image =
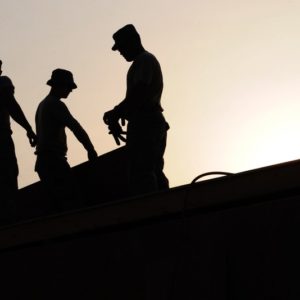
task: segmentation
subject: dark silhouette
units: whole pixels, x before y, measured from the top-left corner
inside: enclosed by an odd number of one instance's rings
[[[67,159],[67,143],[65,129],[66,127],[70,129],[78,140],[84,147],[87,151],[89,161],[97,159],[97,154],[91,141],[88,135],[76,119],[72,116],[67,107],[61,100],[67,98],[72,90],[78,88],[73,79],[73,75],[70,71],[62,69],[57,69],[52,72],[52,78],[46,83],[52,88],[46,97],[39,105],[37,109],[35,118],[37,135],[38,139],[36,152],[37,157],[35,169],[47,191],[53,198],[53,210],[63,210],[77,207],[81,205],[76,188],[76,184],[72,181],[71,174],[71,169]]]
[[[30,145],[33,147],[36,145],[36,136],[25,116],[20,106],[14,96],[15,88],[10,78],[6,76],[0,76],[0,133],[1,138],[0,147],[0,188],[1,192],[0,211],[0,222],[5,223],[14,221],[15,217],[15,198],[18,187],[18,176],[19,172],[14,143],[12,137],[12,132],[10,122],[10,117],[26,130]],[[2,62],[0,59],[0,75],[2,74]]]
[[[128,154],[129,168],[129,184],[132,195],[151,192],[169,188],[169,183],[167,178],[163,172],[164,162],[163,156],[166,148],[167,132],[169,126],[163,115],[163,109],[161,105],[161,96],[163,89],[163,78],[160,65],[155,56],[144,49],[141,42],[140,35],[132,24],[128,24],[113,34],[114,43],[112,50],[118,50],[125,60],[132,63],[127,74],[127,87],[125,99],[112,109],[104,114],[103,119],[107,125],[117,144],[120,145],[120,141],[126,141],[126,146]],[[120,125],[125,125],[125,120],[128,121],[126,133]]]

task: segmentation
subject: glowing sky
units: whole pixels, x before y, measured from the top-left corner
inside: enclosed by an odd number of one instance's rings
[[[183,0],[154,0],[150,1],[136,0],[0,0],[0,34],[1,40],[0,57],[3,61],[3,74],[10,76],[16,87],[16,97],[33,127],[37,104],[48,94],[49,88],[45,83],[50,77],[52,70],[59,67],[71,70],[78,86],[66,101],[71,112],[88,132],[99,155],[103,154],[117,147],[102,121],[102,114],[124,98],[126,73],[130,65],[116,52],[111,51],[113,33],[126,23],[133,23],[140,33],[144,47],[155,55],[161,63],[165,85],[162,101],[166,117],[171,126],[165,158],[165,170],[172,186],[190,183],[197,175],[211,171],[238,172],[300,158],[300,1],[286,0]],[[19,185],[23,187],[38,180],[37,174],[33,171],[35,159],[34,150],[30,147],[23,129],[12,122],[13,133],[20,170]],[[68,130],[68,159],[72,167],[87,160],[86,152],[81,145]]]

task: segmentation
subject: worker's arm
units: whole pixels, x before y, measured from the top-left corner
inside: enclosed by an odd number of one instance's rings
[[[62,105],[60,110],[59,113],[61,119],[65,125],[67,127],[71,130],[77,139],[84,147],[87,151],[89,161],[90,160],[95,160],[98,156],[97,152],[96,152],[92,143],[87,133],[80,124],[71,114],[66,106],[62,103],[61,102]]]
[[[32,129],[32,128],[25,116],[25,115],[20,106],[16,100],[13,94],[14,93],[7,93],[7,98],[6,96],[7,102],[7,107],[11,117],[16,122],[26,130],[28,139],[29,139],[30,144],[33,148],[36,145],[37,139],[36,135]]]

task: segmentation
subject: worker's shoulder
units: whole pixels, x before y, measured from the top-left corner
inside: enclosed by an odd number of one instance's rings
[[[139,67],[143,68],[147,66],[152,67],[159,67],[160,65],[159,61],[158,60],[155,55],[150,52],[146,51],[144,51],[139,55],[135,61],[134,65],[138,68]]]
[[[153,61],[153,60],[157,61],[157,60],[156,56],[152,53],[148,51],[143,51],[138,57],[137,59],[140,60]]]
[[[45,112],[45,110],[50,112],[50,111],[54,113],[56,112],[68,110],[67,106],[61,100],[48,95],[39,103],[38,107],[43,109]]]

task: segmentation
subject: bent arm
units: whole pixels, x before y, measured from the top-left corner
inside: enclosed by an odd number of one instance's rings
[[[152,107],[156,106],[160,107],[160,103],[153,99],[159,99],[162,92],[163,86],[163,80],[161,70],[159,63],[154,56],[149,54],[142,55],[141,57],[134,61],[127,74],[127,85],[126,96],[124,100],[115,107],[115,111],[122,117],[133,112],[139,111],[141,109],[152,109]]]
[[[117,105],[114,109],[116,113],[120,118],[122,117],[126,118],[129,112],[133,110],[143,106],[145,102],[147,102],[149,95],[150,92],[149,87],[150,86],[145,83],[141,82],[139,82],[129,91],[127,91],[127,93],[126,98]]]

